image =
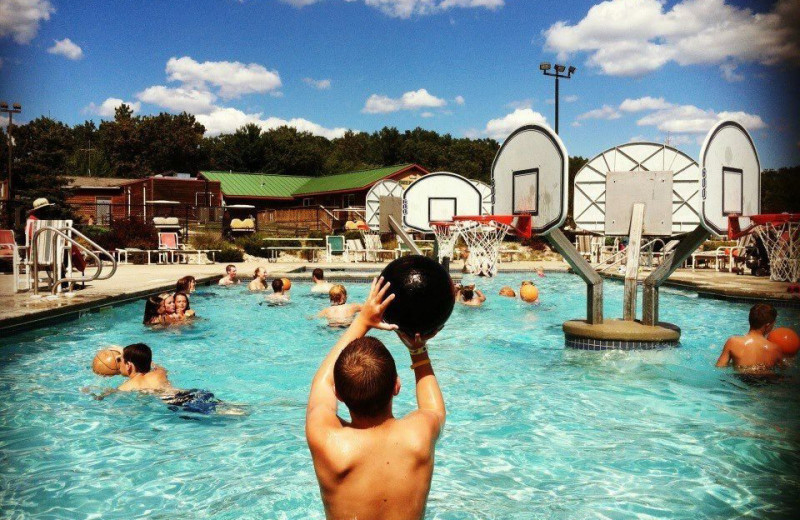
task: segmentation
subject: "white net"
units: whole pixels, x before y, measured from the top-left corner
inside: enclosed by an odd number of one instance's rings
[[[466,262],[466,268],[469,273],[485,276],[494,276],[497,272],[499,252],[503,241],[510,228],[508,225],[494,221],[484,222],[462,220],[457,222],[458,230],[465,241],[469,250],[469,255]]]
[[[431,222],[431,228],[432,228],[437,242],[438,250],[438,258],[441,263],[446,256],[452,259],[453,250],[459,235],[459,231],[456,227],[453,222]]]
[[[762,241],[769,255],[770,267],[770,279],[774,281],[781,281],[796,282],[800,281],[800,222],[793,221],[774,223],[767,223],[756,227],[754,231]]]

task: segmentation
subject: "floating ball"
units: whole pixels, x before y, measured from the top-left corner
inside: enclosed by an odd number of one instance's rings
[[[120,372],[120,365],[122,357],[122,351],[120,347],[112,347],[100,350],[96,355],[92,364],[92,369],[94,373],[104,376],[109,376],[118,375]]]
[[[291,288],[292,284],[290,279],[286,278],[282,278],[283,284],[283,290],[285,291],[289,291]]]
[[[520,296],[523,301],[530,302],[534,302],[538,300],[539,292],[538,288],[531,282],[523,282],[520,289]]]
[[[509,286],[505,286],[500,289],[499,295],[502,296],[510,297],[515,298],[516,294],[513,289]]]
[[[396,296],[386,310],[384,318],[387,323],[396,324],[401,331],[412,337],[418,333],[424,336],[434,333],[444,326],[454,307],[455,301],[454,286],[449,274],[445,268],[437,262],[424,256],[410,255],[395,260],[385,267],[381,275],[385,281],[391,283],[389,292]]]
[[[796,332],[789,328],[776,328],[768,334],[767,339],[773,343],[777,344],[781,349],[785,355],[790,356],[796,355],[799,349],[800,351],[800,338]]]

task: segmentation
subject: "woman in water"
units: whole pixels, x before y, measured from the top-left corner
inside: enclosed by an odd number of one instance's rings
[[[196,286],[196,281],[195,277],[191,276],[184,276],[177,281],[176,288],[176,293],[181,292],[188,294],[195,292]]]
[[[190,309],[190,304],[188,295],[184,292],[176,292],[173,298],[174,304],[176,309],[176,313],[180,318],[182,320],[188,318],[194,317],[195,314],[193,310]]]

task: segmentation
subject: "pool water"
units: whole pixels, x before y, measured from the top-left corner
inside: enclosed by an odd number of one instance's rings
[[[538,280],[542,303],[534,306],[496,296],[501,285],[519,286],[526,274],[502,274],[494,279],[476,279],[489,298],[483,308],[457,307],[445,329],[429,345],[448,409],[447,426],[438,445],[427,519],[496,518],[792,518],[799,505],[800,369],[791,365],[777,383],[753,385],[713,366],[726,335],[746,331],[748,305],[699,298],[691,292],[662,289],[661,317],[682,327],[682,348],[651,352],[596,352],[564,350],[561,323],[585,313],[585,285],[575,275],[553,274]],[[327,302],[308,294],[309,285],[295,282],[290,306],[262,306],[264,295],[248,294],[245,287],[199,289],[190,302],[200,317],[193,325],[151,331],[141,325],[143,301],[89,314],[76,321],[4,338],[0,359],[0,516],[11,518],[300,519],[325,517],[304,435],[304,408],[312,375],[340,333],[312,318]],[[121,383],[123,378],[100,378],[90,371],[91,358],[100,346],[147,342],[176,387],[208,389],[225,401],[246,406],[245,417],[201,416],[175,413],[152,396],[116,394],[99,401],[92,396]],[[394,405],[397,416],[414,409],[413,377],[405,349],[393,333],[375,332],[394,354],[404,386]],[[606,316],[621,316],[622,285],[606,283]],[[778,325],[800,328],[798,310],[779,309]],[[367,284],[349,284],[350,301],[364,300]]]

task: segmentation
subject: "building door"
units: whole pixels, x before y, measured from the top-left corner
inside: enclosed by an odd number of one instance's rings
[[[106,198],[96,197],[96,225],[106,226],[110,225],[111,221],[111,198]]]

